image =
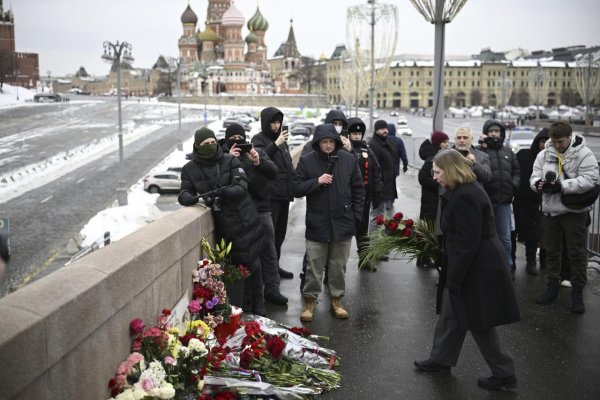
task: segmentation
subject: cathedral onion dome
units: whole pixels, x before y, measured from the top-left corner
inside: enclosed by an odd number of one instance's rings
[[[223,15],[220,23],[224,26],[243,26],[245,22],[245,19],[241,12],[236,8],[232,0],[231,5]]]
[[[254,43],[258,43],[258,39],[255,33],[251,31],[247,37],[245,38],[245,42],[248,44]]]
[[[260,11],[258,7],[255,13],[248,21],[247,26],[250,31],[265,31],[268,29],[269,25],[267,21],[264,17]]]
[[[197,15],[194,12],[191,8],[189,4],[188,4],[187,8],[186,8],[181,17],[181,22],[184,24],[193,24],[195,25],[198,21]]]
[[[210,28],[210,26],[206,25],[206,29],[202,32],[198,34],[198,40],[202,42],[215,42],[219,40],[218,36],[215,31]]]

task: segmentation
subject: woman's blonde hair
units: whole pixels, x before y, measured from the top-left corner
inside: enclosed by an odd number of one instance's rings
[[[435,165],[444,172],[447,186],[452,189],[459,185],[476,181],[476,177],[471,164],[462,154],[452,148],[451,150],[443,150],[437,153],[433,160]]]

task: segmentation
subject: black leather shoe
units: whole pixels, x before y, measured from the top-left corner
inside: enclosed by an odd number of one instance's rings
[[[505,378],[500,378],[492,376],[490,377],[483,377],[478,379],[478,386],[490,390],[507,390],[516,389],[518,385],[517,383],[517,379],[515,375],[510,376]]]
[[[281,268],[278,269],[278,271],[281,279],[293,279],[293,273],[285,270]]]
[[[443,372],[450,373],[451,367],[440,364],[430,359],[422,361],[415,361],[414,363],[415,367],[421,371],[428,372]]]
[[[279,305],[283,305],[287,304],[288,300],[288,298],[278,292],[273,293],[265,294],[265,300],[271,303],[273,303]]]

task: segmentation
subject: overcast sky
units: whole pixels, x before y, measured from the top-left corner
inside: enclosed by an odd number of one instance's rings
[[[15,17],[17,51],[39,53],[40,73],[44,75],[49,71],[56,76],[75,72],[82,65],[92,75],[105,75],[110,67],[101,60],[103,41],[127,41],[133,45],[134,67],[151,67],[160,54],[178,56],[177,40],[182,33],[180,18],[189,0],[11,0],[2,0],[6,10],[11,4]],[[468,0],[453,22],[446,27],[446,55],[465,55],[476,54],[486,46],[495,51],[504,51],[520,47],[530,51],[573,45],[600,45],[600,0]],[[345,42],[346,10],[348,6],[367,2],[348,0],[259,0],[260,9],[270,24],[265,37],[270,58],[281,43],[286,40],[292,17],[299,51],[304,55],[329,57],[337,44]],[[433,54],[434,27],[418,13],[409,0],[387,0],[398,7],[399,21],[397,54]],[[248,20],[255,13],[257,0],[237,0],[235,4]],[[203,30],[208,0],[190,0],[189,3],[198,16]],[[241,34],[248,33],[245,26]]]

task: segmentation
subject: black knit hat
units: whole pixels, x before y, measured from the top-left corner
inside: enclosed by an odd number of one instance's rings
[[[214,138],[216,141],[216,137],[213,131],[205,127],[199,129],[195,132],[194,139],[194,145],[198,145],[208,138]]]
[[[381,129],[387,129],[388,126],[387,121],[383,120],[379,120],[375,122],[374,127],[374,131],[377,131]]]
[[[225,131],[225,139],[228,140],[231,136],[238,135],[242,136],[245,138],[246,137],[246,133],[244,129],[240,124],[235,123],[228,126]]]

